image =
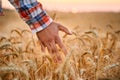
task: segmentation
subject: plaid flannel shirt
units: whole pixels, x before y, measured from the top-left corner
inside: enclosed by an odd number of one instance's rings
[[[2,4],[1,0],[0,1],[0,13],[2,13]]]
[[[35,33],[38,32],[44,29],[50,24],[52,23],[52,20],[43,9],[41,3],[40,3],[36,0],[9,0],[9,1],[16,9],[20,16],[30,27],[30,28],[34,34]],[[1,9],[0,9],[1,11],[3,10]],[[1,0],[0,2],[1,4]]]

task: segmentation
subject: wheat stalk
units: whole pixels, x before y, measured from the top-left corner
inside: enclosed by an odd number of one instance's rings
[[[16,66],[3,66],[5,67],[0,67],[0,72],[7,73],[16,72],[20,72],[23,76],[24,74],[25,79],[28,80],[29,80],[29,77],[27,72],[21,68]]]

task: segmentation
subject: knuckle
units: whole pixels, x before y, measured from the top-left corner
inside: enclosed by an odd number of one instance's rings
[[[50,38],[46,41],[48,42],[52,42],[53,40],[54,39]]]
[[[40,38],[40,42],[43,43],[46,41],[41,39]]]

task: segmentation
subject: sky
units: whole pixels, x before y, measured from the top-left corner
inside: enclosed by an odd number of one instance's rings
[[[48,10],[52,10],[50,11],[55,10],[65,12],[74,12],[72,13],[81,12],[91,12],[95,11],[93,12],[100,11],[107,11],[105,12],[112,11],[116,12],[120,11],[120,0],[37,0],[42,3],[44,8]],[[2,0],[3,2],[3,7],[9,8],[13,9],[13,8],[8,1],[9,0]]]

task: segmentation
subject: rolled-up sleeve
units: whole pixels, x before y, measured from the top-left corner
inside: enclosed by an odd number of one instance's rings
[[[0,0],[0,13],[2,13],[2,1]]]
[[[9,1],[16,9],[20,16],[30,27],[30,28],[34,34],[35,33],[38,32],[44,29],[50,24],[51,24],[53,20],[51,19],[45,11],[46,10],[43,10],[41,3],[36,0],[9,0]]]

